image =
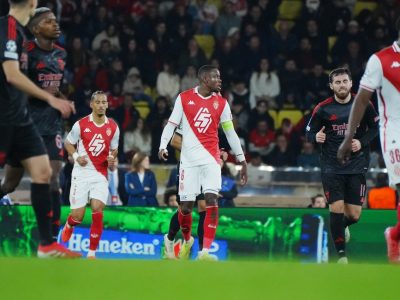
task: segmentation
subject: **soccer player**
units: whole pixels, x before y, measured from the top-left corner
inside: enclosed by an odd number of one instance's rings
[[[366,174],[369,164],[369,142],[378,135],[378,116],[372,104],[368,105],[367,113],[361,122],[356,134],[351,142],[351,149],[352,153],[347,164],[341,165],[336,158],[337,150],[344,137],[351,108],[354,98],[351,92],[352,82],[350,72],[344,68],[339,68],[332,71],[329,76],[329,84],[334,95],[318,104],[313,111],[311,118],[306,128],[306,134],[307,140],[319,144],[321,151],[320,160],[323,189],[329,205],[330,215],[330,230],[339,258],[338,263],[346,264],[348,261],[345,250],[345,242],[350,238],[348,226],[357,223],[361,214],[362,205],[365,199],[366,185]]]
[[[90,230],[90,241],[88,254],[88,258],[95,258],[95,253],[99,243],[103,229],[103,211],[109,195],[107,173],[108,168],[113,169],[116,162],[116,158],[118,153],[119,133],[119,129],[115,121],[106,117],[106,111],[108,107],[107,94],[101,91],[97,91],[92,94],[90,102],[92,113],[76,122],[65,140],[65,148],[70,156],[72,156],[75,162],[72,173],[72,178],[70,194],[70,202],[71,212],[68,217],[62,232],[62,241],[67,242],[70,238],[73,232],[74,226],[79,225],[83,220],[86,208],[86,205],[89,201],[92,211],[92,224]]]
[[[31,199],[38,225],[40,242],[39,240],[38,257],[76,257],[80,255],[69,250],[53,241],[51,226],[51,206],[49,181],[51,176],[51,169],[48,156],[42,139],[31,119],[27,106],[27,95],[34,97],[58,110],[63,117],[68,117],[74,109],[70,101],[58,98],[37,86],[26,77],[28,66],[28,56],[23,46],[26,42],[23,28],[34,14],[37,4],[37,0],[9,0],[10,8],[8,16],[0,18],[0,131],[2,135],[0,142],[0,165],[5,165],[5,182],[12,182],[14,177],[19,178],[20,170],[12,167],[16,162],[20,162],[24,169],[28,171],[32,179],[31,190]],[[0,198],[13,190],[2,184],[0,188]]]
[[[27,43],[28,57],[28,77],[37,85],[43,89],[56,96],[61,96],[59,89],[61,85],[63,77],[63,73],[66,57],[66,51],[62,48],[56,45],[55,42],[61,34],[54,14],[47,8],[43,7],[35,9],[35,13],[28,23],[28,27],[35,37],[35,41],[31,41]],[[39,99],[31,98],[29,100],[31,117],[45,144],[49,156],[52,173],[50,180],[50,187],[52,207],[52,230],[53,240],[56,241],[58,237],[61,207],[60,208],[59,175],[62,167],[63,153],[62,140],[61,136],[62,130],[62,120],[60,112]],[[13,191],[19,183],[24,173],[24,170],[19,162],[15,162],[13,166],[13,177],[6,177],[3,184],[8,187],[8,192]]]
[[[192,89],[180,93],[177,98],[168,123],[164,128],[161,138],[159,150],[159,159],[167,160],[168,154],[166,149],[176,127],[182,122],[182,130],[183,136],[179,177],[179,193],[181,204],[181,208],[177,214],[184,239],[183,247],[189,250],[193,243],[193,237],[191,237],[192,215],[192,210],[196,196],[201,193],[201,187],[205,196],[206,204],[206,214],[204,222],[204,228],[203,249],[199,252],[198,259],[203,260],[215,260],[208,252],[214,239],[218,223],[218,209],[217,200],[221,184],[220,153],[218,142],[218,126],[221,124],[228,141],[242,167],[240,175],[242,184],[247,183],[247,165],[239,139],[233,127],[231,111],[228,102],[219,93],[221,89],[220,71],[213,66],[206,65],[199,68],[198,75],[200,85]]]
[[[390,184],[395,186],[400,193],[400,136],[399,132],[400,124],[400,46],[400,17],[396,22],[396,29],[399,35],[398,40],[388,47],[372,55],[369,59],[363,76],[360,82],[359,90],[355,98],[350,115],[348,128],[345,138],[340,146],[337,155],[338,160],[345,164],[351,157],[352,140],[354,135],[358,133],[358,126],[366,111],[369,106],[369,102],[374,92],[377,91],[380,120],[380,141],[384,159],[389,176]],[[397,207],[397,224],[393,227],[386,228],[385,235],[389,261],[398,263],[400,259],[399,240],[400,242],[400,206]]]

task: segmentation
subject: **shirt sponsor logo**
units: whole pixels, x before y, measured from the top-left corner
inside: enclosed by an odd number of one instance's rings
[[[209,127],[212,121],[211,116],[208,109],[206,108],[200,108],[194,119],[194,125],[197,129],[199,133],[205,133]]]
[[[101,152],[105,149],[105,142],[101,134],[95,134],[89,144],[89,151],[91,152],[94,157],[99,156]]]

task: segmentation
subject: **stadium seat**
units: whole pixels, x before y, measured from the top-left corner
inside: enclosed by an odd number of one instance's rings
[[[302,111],[298,110],[280,110],[278,113],[277,122],[275,127],[278,128],[280,128],[282,121],[282,120],[286,118],[290,119],[293,125],[296,125],[303,116],[303,115]]]
[[[296,1],[284,0],[279,7],[279,18],[281,19],[294,20],[298,18],[300,14],[302,6],[302,2],[300,1]]]
[[[134,106],[139,112],[140,116],[142,119],[146,119],[150,111],[150,108],[147,102],[145,101],[136,101],[138,102],[134,102]]]
[[[194,37],[197,42],[199,46],[204,52],[207,58],[209,59],[213,53],[214,51],[215,44],[215,40],[213,36],[211,35],[195,35]]]
[[[268,111],[269,115],[271,116],[274,121],[275,128],[276,128],[281,125],[277,123],[278,121],[278,112],[275,110],[271,109],[269,110]]]
[[[367,9],[371,11],[372,12],[376,9],[378,4],[377,2],[367,1],[356,1],[353,11],[353,16],[356,17],[362,10]]]

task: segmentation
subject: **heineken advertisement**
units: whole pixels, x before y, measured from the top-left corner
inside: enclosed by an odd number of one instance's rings
[[[328,233],[329,210],[321,209],[235,208],[221,209],[216,239],[210,251],[221,260],[242,259],[283,260],[305,262],[328,262],[330,253],[332,260],[336,261],[331,239]],[[167,232],[171,216],[175,211],[169,208],[111,207],[104,212],[104,229],[97,253],[97,258],[128,259],[161,259],[163,251],[163,234]],[[0,211],[0,256],[34,256],[36,253],[38,237],[35,217],[31,206],[1,206]],[[365,210],[359,223],[351,227],[351,240],[348,246],[348,256],[354,261],[382,262],[386,260],[386,249],[383,230],[397,220],[395,211],[375,210]],[[89,235],[91,219],[90,209],[88,209],[82,225],[76,228],[70,240],[66,245],[69,249],[86,254],[89,247]],[[193,219],[193,234],[196,238],[192,253],[192,258],[196,257],[198,249],[198,241],[196,237],[198,216],[195,212]],[[69,212],[69,207],[63,207],[61,221],[63,225]],[[181,237],[179,234],[174,248],[177,254],[181,244]]]

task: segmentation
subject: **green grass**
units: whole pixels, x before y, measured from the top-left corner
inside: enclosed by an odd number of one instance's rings
[[[0,291],[1,299],[43,299],[67,300],[134,299],[200,299],[204,300],[217,299],[246,299],[286,299],[324,300],[329,299],[341,300],[350,299],[355,300],[359,299],[390,300],[398,299],[397,289],[400,276],[400,267],[384,264],[357,264],[343,265],[329,264],[271,263],[259,261],[235,261],[214,263],[208,262],[156,261],[122,260],[99,260],[93,261],[83,260],[42,260],[31,258],[0,258]]]

